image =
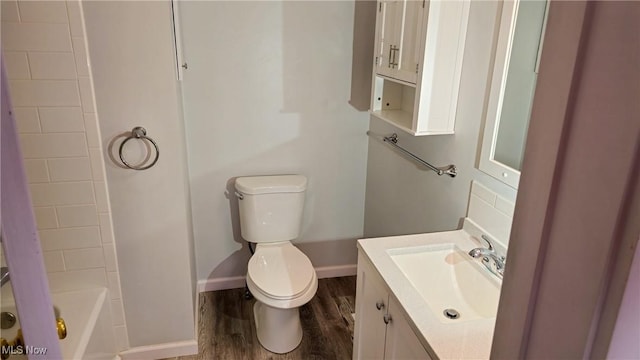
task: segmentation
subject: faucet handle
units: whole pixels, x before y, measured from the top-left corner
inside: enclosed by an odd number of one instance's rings
[[[484,234],[482,234],[481,237],[481,239],[485,241],[488,245],[488,249],[490,250],[494,250],[494,248],[492,243],[488,236],[487,236]]]

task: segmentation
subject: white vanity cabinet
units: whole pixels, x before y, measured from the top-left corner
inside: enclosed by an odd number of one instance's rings
[[[403,130],[414,135],[453,134],[458,94],[469,10],[469,0],[452,1],[434,0],[379,0],[377,9],[375,47],[372,88],[371,114],[394,125]]]
[[[365,256],[359,254],[358,259],[356,305],[356,317],[353,359],[431,359],[424,347],[406,319],[401,306],[390,292],[384,281]]]

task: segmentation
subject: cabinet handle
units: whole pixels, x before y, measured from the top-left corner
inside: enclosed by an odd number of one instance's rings
[[[384,302],[382,301],[378,301],[376,304],[377,311],[378,310],[380,310],[384,308],[385,306]]]
[[[398,55],[400,49],[399,46],[395,46],[394,49],[394,66],[397,68],[399,64],[397,59]]]
[[[396,46],[392,45],[390,45],[389,56],[389,60],[388,67],[393,68],[395,68],[398,64],[396,61],[396,57],[398,52],[400,48]]]
[[[385,324],[389,324],[392,320],[392,318],[390,314],[386,314],[383,316],[383,320]]]

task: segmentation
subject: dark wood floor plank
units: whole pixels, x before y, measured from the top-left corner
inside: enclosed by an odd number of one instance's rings
[[[319,360],[352,359],[353,320],[351,315],[355,307],[356,276],[319,280],[317,295],[307,304],[300,308],[300,314],[303,331],[303,338],[300,346],[287,354],[274,354],[262,348],[257,339],[253,310],[254,300],[244,300],[244,289],[225,290],[200,294],[199,325],[199,354],[191,356],[181,357],[174,360],[212,360],[216,359],[227,360],[245,359],[252,360]]]

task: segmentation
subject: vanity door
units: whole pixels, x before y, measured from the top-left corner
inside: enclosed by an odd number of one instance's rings
[[[358,264],[356,298],[356,318],[353,359],[383,359],[385,348],[386,325],[384,319],[387,314],[388,301],[389,295],[384,283],[375,270],[370,268],[369,263],[359,255]]]
[[[385,359],[431,359],[427,352],[409,324],[401,310],[401,306],[393,296],[390,295],[388,313],[386,319],[388,323],[386,336]]]

